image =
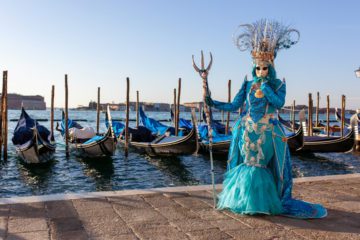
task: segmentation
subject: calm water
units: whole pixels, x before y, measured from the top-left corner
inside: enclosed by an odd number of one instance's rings
[[[20,159],[15,155],[15,149],[11,142],[11,139],[16,122],[12,121],[9,124],[9,158],[7,162],[0,163],[0,197],[39,195],[54,193],[100,191],[130,189],[139,189],[187,185],[210,184],[211,180],[209,173],[210,167],[209,157],[207,155],[174,157],[170,158],[150,158],[131,151],[128,158],[124,158],[122,149],[118,148],[115,156],[105,159],[83,159],[72,156],[68,159],[65,158],[65,147],[61,136],[56,132],[57,149],[53,162],[43,166],[30,167],[22,163]],[[360,172],[360,155],[355,153],[318,154],[311,156],[292,156],[294,177],[342,174]],[[96,111],[69,111],[70,118],[79,119],[87,119],[87,122],[79,122],[83,125],[95,127]],[[216,182],[221,183],[226,167],[226,159],[215,158],[214,162]],[[49,111],[27,111],[34,118],[49,118]],[[169,113],[153,113],[149,112],[148,115],[157,119],[170,119]],[[8,119],[18,119],[20,111],[10,110]],[[124,113],[112,112],[113,118],[124,118]],[[61,119],[61,113],[58,109],[55,113],[55,119]],[[101,130],[105,131],[104,117],[102,114]],[[40,123],[50,128],[50,121]],[[182,117],[191,118],[186,112]],[[129,117],[135,118],[134,112]],[[219,113],[215,118],[221,118]],[[136,122],[130,122],[131,127]]]

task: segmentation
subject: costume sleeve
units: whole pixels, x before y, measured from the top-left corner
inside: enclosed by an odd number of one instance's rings
[[[214,108],[221,110],[228,111],[235,111],[240,108],[243,104],[246,98],[246,92],[247,80],[244,80],[242,86],[237,94],[231,103],[222,102],[213,100],[214,106]]]
[[[279,109],[283,107],[285,103],[286,87],[286,85],[283,81],[280,86],[277,89],[273,90],[274,89],[267,84],[269,83],[264,83],[261,85],[261,89],[269,103],[275,107],[275,108]]]

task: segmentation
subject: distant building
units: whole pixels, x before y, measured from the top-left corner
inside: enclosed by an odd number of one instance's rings
[[[21,109],[22,104],[26,110],[46,110],[46,104],[43,97],[39,95],[31,96],[26,96],[18,94],[9,94],[7,95],[8,99],[7,98],[8,105],[8,109]],[[1,98],[0,101],[1,103]]]
[[[97,109],[97,103],[94,101],[90,101],[89,104],[88,108],[89,106],[89,109]]]
[[[172,105],[173,104],[163,103],[157,103],[143,102],[139,102],[139,105],[143,107],[144,111],[150,111],[165,112],[169,112]],[[101,103],[100,106],[100,110],[104,111],[106,108],[108,104],[111,110],[124,111],[126,110],[126,104],[124,103]],[[190,112],[191,110],[192,105],[190,104],[185,103],[182,105],[180,105],[180,112]],[[92,110],[96,110],[97,108],[97,103],[93,101],[90,101],[87,109]],[[136,111],[136,102],[129,102],[129,107],[130,111]]]
[[[146,102],[142,104],[145,111],[155,111],[168,112],[170,109],[170,104],[166,103],[148,103]]]
[[[194,108],[198,110],[200,106],[202,109],[203,107],[203,102],[187,102],[189,103],[184,103],[184,107],[185,106],[189,108]]]

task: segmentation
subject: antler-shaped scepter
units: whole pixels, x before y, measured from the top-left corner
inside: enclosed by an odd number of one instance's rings
[[[211,118],[211,110],[209,106],[205,103],[205,100],[206,96],[210,96],[210,93],[208,85],[208,81],[207,79],[209,71],[211,68],[213,60],[211,52],[210,53],[210,61],[207,67],[205,68],[203,51],[201,51],[201,68],[198,67],[195,63],[193,54],[192,59],[194,69],[198,72],[203,81],[203,93],[204,109],[206,117],[206,122],[208,127],[209,149],[210,156],[211,170],[211,175],[213,188],[213,192],[214,208],[216,207],[216,198],[215,179],[213,163],[213,158],[212,147],[213,139],[212,135]]]

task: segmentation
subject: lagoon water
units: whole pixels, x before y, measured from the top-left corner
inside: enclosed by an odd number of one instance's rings
[[[99,191],[131,189],[139,189],[188,185],[211,184],[209,155],[186,156],[167,158],[151,158],[131,151],[126,159],[120,146],[113,157],[102,159],[83,159],[72,155],[67,159],[65,155],[65,144],[59,133],[55,131],[55,136],[57,143],[57,150],[53,161],[43,166],[29,166],[25,164],[16,156],[15,149],[11,141],[16,122],[10,120],[9,125],[8,160],[0,163],[0,197],[39,195],[58,193]],[[360,172],[360,153],[330,153],[328,154],[318,154],[303,156],[292,156],[294,177],[314,176],[340,174]],[[96,127],[96,111],[73,111],[69,110],[69,117],[75,119],[86,119],[86,122],[78,122],[82,125]],[[214,163],[216,183],[221,183],[226,169],[226,159],[215,158]],[[49,119],[50,111],[32,111],[27,111],[31,117],[39,119]],[[170,113],[147,112],[148,116],[157,119],[170,119]],[[9,110],[9,119],[17,119],[20,115],[20,110]],[[126,117],[124,112],[113,111],[111,116],[115,119]],[[105,131],[104,116],[102,113],[100,127],[101,131]],[[61,110],[55,110],[55,119],[61,119]],[[181,117],[190,119],[189,113],[182,113]],[[50,121],[40,123],[50,129]],[[135,119],[135,113],[131,113],[130,118]],[[136,122],[130,122],[130,126],[134,126]],[[220,113],[214,119],[220,119]],[[237,118],[234,113],[232,119]]]

